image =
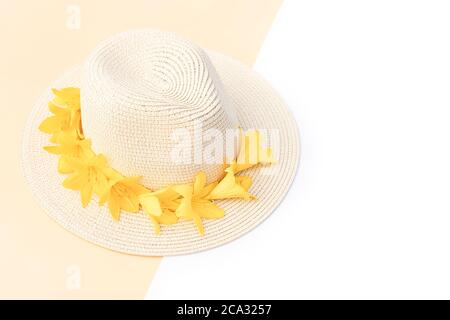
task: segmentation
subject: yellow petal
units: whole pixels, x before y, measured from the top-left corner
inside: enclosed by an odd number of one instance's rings
[[[105,193],[103,196],[99,197],[99,205],[102,206],[107,202],[109,201],[112,196],[110,191],[109,193]]]
[[[167,187],[160,190],[158,190],[152,193],[152,195],[157,196],[162,206],[173,211],[175,211],[178,206],[180,202],[178,199],[180,199],[180,195],[176,192],[174,191],[172,187]]]
[[[52,134],[52,136],[50,138],[50,142],[52,143],[56,143],[54,144],[58,143],[58,137],[60,133],[61,132],[59,132]]]
[[[204,198],[208,196],[213,189],[217,186],[218,182],[215,182],[208,185],[209,186],[204,187],[202,191],[195,196],[198,198]]]
[[[139,196],[139,201],[143,209],[148,216],[161,216],[162,214],[162,210],[160,204],[160,203],[157,197],[150,194],[144,194]]]
[[[75,158],[76,157],[65,157],[65,160],[66,166],[72,168],[73,171],[80,171],[86,168],[86,166],[83,160]]]
[[[59,146],[45,146],[47,147],[42,148],[46,151],[52,154],[56,154],[57,155],[62,154],[62,148]]]
[[[66,188],[74,190],[80,190],[82,189],[84,185],[88,184],[88,180],[89,176],[87,172],[83,172],[79,173],[75,173],[70,176],[64,180],[63,185]]]
[[[92,165],[98,167],[102,168],[107,166],[107,161],[106,157],[102,154],[100,154],[96,156],[92,159]]]
[[[212,200],[218,199],[237,198],[252,199],[252,196],[248,193],[246,189],[237,182],[233,171],[231,167],[225,170],[227,174],[211,192],[206,198]]]
[[[52,89],[53,94],[54,92],[55,97],[53,101],[56,104],[60,106],[65,106],[73,108],[79,108],[80,100],[80,88],[69,87],[68,88],[64,88],[60,90],[54,89]]]
[[[121,197],[119,199],[120,207],[124,210],[131,213],[135,213],[139,211],[139,202],[137,196],[129,195],[131,196],[127,196]]]
[[[137,195],[145,194],[146,193],[150,193],[151,191],[139,183],[142,177],[128,177],[122,179],[121,182],[127,188],[132,192]]]
[[[86,158],[90,158],[95,156],[95,154],[91,148],[91,140],[87,139],[85,140],[80,140],[78,144],[80,149],[79,156],[82,157]]]
[[[81,113],[78,111],[71,113],[70,122],[70,128],[72,128],[76,130],[79,130],[81,127]]]
[[[223,217],[224,215],[224,210],[215,204],[210,201],[194,201],[192,205],[194,210],[200,217],[208,219],[218,219]]]
[[[67,162],[67,157],[65,156],[61,156],[58,163],[58,172],[63,174],[67,174],[75,172],[74,171],[73,167],[70,166]]]
[[[111,196],[108,201],[108,205],[110,213],[114,220],[118,221],[120,218],[120,207],[119,203],[115,197],[113,196]]]
[[[58,141],[57,142],[62,145],[72,145],[76,143],[77,142],[77,138],[76,133],[74,130],[70,130],[70,131],[61,132],[61,133],[57,138]]]
[[[160,200],[165,201],[173,200],[179,197],[180,196],[174,189],[173,191],[173,187],[167,187],[153,192],[152,194],[158,197]]]
[[[194,217],[193,219],[196,226],[200,235],[204,236],[205,232],[204,227],[202,221],[200,217]]]
[[[184,185],[176,185],[172,186],[172,189],[183,197],[186,198],[191,198],[192,196],[193,190],[193,186],[191,185],[186,184]]]
[[[157,219],[159,223],[169,225],[175,224],[178,222],[178,218],[174,212],[167,210],[163,210],[163,214],[159,217],[155,218]]]
[[[40,124],[39,129],[41,131],[48,134],[52,134],[57,132],[60,131],[61,126],[59,121],[58,117],[54,116],[47,118]]]
[[[149,217],[152,222],[152,223],[154,230],[155,234],[159,235],[160,233],[160,225],[156,218],[151,215],[147,216]]]
[[[111,186],[115,185],[115,184],[120,182],[124,180],[125,178],[119,173],[113,169],[109,167],[107,167],[102,170],[103,174],[107,177]]]
[[[106,193],[108,193],[111,187],[106,177],[103,173],[99,172],[97,172],[96,175],[96,180],[94,185],[92,186],[94,187],[93,190],[99,197],[103,196]]]
[[[239,164],[235,163],[234,165],[233,163],[233,170],[237,173],[243,171],[252,167],[256,165],[257,164],[251,164],[247,163]]]
[[[248,191],[252,185],[252,178],[248,176],[237,176],[236,178],[236,182],[242,186],[246,191]]]
[[[67,112],[67,109],[63,108],[62,108],[58,106],[52,102],[49,102],[48,105],[48,107],[51,113],[53,113],[55,115],[62,115]]]
[[[86,183],[81,189],[81,198],[83,207],[85,207],[88,205],[92,198],[93,194],[93,185],[89,183]]]
[[[193,194],[196,195],[200,193],[203,189],[206,183],[206,174],[202,171],[198,173],[197,174],[194,181]]]
[[[67,110],[63,108],[58,107],[57,105],[52,102],[49,102],[48,105],[48,110],[56,116],[59,116],[64,114]]]
[[[177,217],[188,218],[192,218],[195,216],[195,212],[193,210],[191,200],[190,198],[183,198],[180,203],[175,213],[176,213]]]

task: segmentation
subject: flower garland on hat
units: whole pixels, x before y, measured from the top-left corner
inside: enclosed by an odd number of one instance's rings
[[[52,115],[44,120],[39,128],[42,132],[51,135],[50,141],[53,145],[44,147],[45,151],[59,156],[58,172],[69,176],[63,181],[63,186],[68,189],[79,191],[81,196],[81,202],[84,208],[90,203],[94,195],[99,196],[99,205],[108,204],[110,214],[114,220],[119,220],[121,212],[138,213],[142,209],[151,221],[156,234],[160,234],[160,224],[169,225],[174,224],[181,220],[192,220],[202,236],[205,232],[202,219],[221,219],[224,215],[224,210],[213,201],[218,200],[239,198],[246,200],[256,199],[248,192],[252,184],[252,179],[247,176],[235,176],[240,172],[258,164],[269,164],[273,162],[271,149],[260,147],[260,133],[256,130],[251,130],[242,136],[241,149],[237,159],[224,170],[224,177],[219,181],[210,184],[206,184],[206,176],[204,172],[197,173],[192,184],[173,185],[154,191],[147,188],[140,183],[140,177],[126,177],[109,166],[105,156],[94,152],[91,147],[91,140],[84,136],[81,120],[80,89],[71,87],[58,90],[52,89],[55,96],[48,106]],[[257,148],[249,148],[252,142],[257,144]]]

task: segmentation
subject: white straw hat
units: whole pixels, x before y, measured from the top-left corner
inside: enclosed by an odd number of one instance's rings
[[[207,138],[203,133],[212,128],[223,135],[228,129],[266,129],[277,133],[279,141],[277,162],[268,171],[255,166],[244,173],[254,181],[250,191],[257,199],[252,201],[230,199],[216,201],[226,214],[222,219],[204,221],[205,235],[200,236],[190,220],[163,226],[159,235],[155,234],[151,224],[143,212],[136,214],[122,214],[119,222],[111,219],[107,206],[100,206],[96,198],[85,208],[81,205],[79,193],[61,187],[65,177],[57,172],[58,158],[44,151],[43,147],[49,146],[49,137],[38,130],[40,124],[49,114],[47,103],[53,99],[51,90],[47,90],[35,105],[25,129],[23,147],[23,166],[26,177],[35,196],[51,217],[68,230],[84,239],[113,250],[136,255],[161,256],[191,253],[215,247],[233,240],[254,228],[272,213],[286,194],[295,176],[300,154],[298,131],[294,118],[276,92],[256,73],[239,62],[220,54],[201,48],[174,34],[153,30],[141,30],[118,34],[99,45],[84,64],[69,71],[53,83],[52,88],[80,87],[83,130],[85,135],[91,139],[94,150],[105,155],[110,165],[126,176],[142,176],[142,184],[154,190],[173,184],[191,183],[199,171],[205,172],[208,182],[218,181],[223,174],[224,164],[194,162],[173,163],[173,131],[183,129],[192,134],[194,144]],[[203,134],[199,136],[194,133],[200,122]]]

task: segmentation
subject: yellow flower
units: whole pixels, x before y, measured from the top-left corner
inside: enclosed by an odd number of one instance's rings
[[[207,199],[214,200],[236,198],[242,198],[248,200],[255,199],[248,191],[252,184],[252,178],[245,176],[240,176],[236,177],[232,165],[225,170],[227,173],[223,179],[217,184],[207,196]]]
[[[81,194],[81,199],[83,207],[86,207],[92,198],[94,192],[101,197],[110,190],[110,185],[108,182],[108,176],[112,175],[112,169],[108,167],[106,158],[102,155],[97,155],[86,159],[79,159],[71,157],[66,157],[66,162],[67,168],[73,172],[63,183],[63,187],[74,190],[79,190]]]
[[[206,176],[204,172],[201,172],[196,175],[193,185],[189,184],[183,185],[177,185],[172,187],[175,192],[182,196],[182,198],[175,212],[176,216],[184,219],[193,220],[200,234],[204,236],[204,227],[202,222],[202,218],[211,219],[218,219],[224,217],[224,210],[214,204],[211,200],[206,198],[211,191],[216,187],[216,183],[206,186]]]
[[[67,157],[82,158],[89,158],[95,155],[91,148],[91,141],[88,139],[84,139],[80,140],[76,132],[74,131],[68,131],[59,133],[54,141],[59,145],[51,146],[47,146],[43,148],[48,152],[54,154],[61,155],[58,165],[58,172],[65,174],[72,172],[71,167],[67,165]]]
[[[272,148],[263,148],[261,144],[261,133],[257,130],[253,129],[246,132],[245,133],[241,131],[241,144],[239,153],[236,161],[231,164],[232,168],[235,173],[245,170],[259,164],[270,164],[275,162],[272,156]]]
[[[123,210],[132,213],[136,213],[140,210],[139,195],[147,189],[138,183],[141,177],[124,177],[114,171],[113,176],[109,175],[109,183],[110,187],[108,191],[102,195],[99,202],[100,206],[107,202],[111,216],[116,220],[119,220],[120,216],[120,211]]]
[[[157,197],[161,205],[162,210],[166,209],[171,211],[175,211],[178,206],[180,202],[180,196],[177,192],[173,190],[173,187],[169,186],[153,192],[150,194]]]
[[[153,192],[147,192],[140,195],[139,198],[140,203],[144,211],[149,218],[151,220],[156,234],[160,234],[160,224],[168,224],[166,225],[174,224],[178,222],[178,218],[175,213],[175,211],[179,204],[179,194],[174,191],[169,187]]]
[[[41,124],[39,128],[42,132],[53,135],[52,142],[55,142],[59,133],[72,130],[76,132],[80,138],[83,137],[81,122],[80,99],[80,90],[77,88],[65,88],[60,90],[52,89],[53,93],[55,94],[55,98],[48,104],[49,109],[53,116],[46,118]]]

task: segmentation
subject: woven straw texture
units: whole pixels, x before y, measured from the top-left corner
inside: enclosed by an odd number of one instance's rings
[[[258,198],[254,201],[236,200],[225,200],[217,202],[225,211],[225,218],[218,220],[204,220],[206,235],[201,237],[191,221],[180,222],[175,225],[161,227],[161,235],[155,235],[151,223],[143,213],[133,214],[123,213],[119,222],[113,221],[106,206],[100,207],[95,198],[87,208],[82,208],[78,193],[61,187],[64,176],[57,173],[57,158],[41,149],[48,144],[48,136],[38,131],[39,124],[49,113],[46,105],[53,97],[48,89],[35,104],[25,129],[23,145],[23,166],[25,175],[35,196],[51,217],[68,230],[82,238],[107,248],[124,253],[149,256],[165,256],[192,253],[212,248],[234,240],[254,228],[269,216],[285,196],[296,174],[300,150],[298,131],[293,117],[275,91],[257,74],[239,62],[218,53],[203,50],[171,34],[151,31],[118,35],[126,39],[108,40],[98,47],[83,66],[72,69],[55,82],[52,87],[59,88],[71,86],[81,87],[83,124],[87,136],[93,140],[93,149],[106,155],[112,166],[126,175],[142,175],[144,184],[150,187],[162,187],[171,183],[191,182],[196,172],[204,169],[210,181],[217,179],[223,171],[223,165],[171,165],[169,160],[170,130],[180,127],[193,131],[193,122],[200,120],[204,129],[215,128],[221,131],[236,127],[279,130],[280,143],[278,163],[269,169],[254,168],[244,172],[253,178],[254,183],[250,191]],[[141,48],[143,42],[159,44]]]

